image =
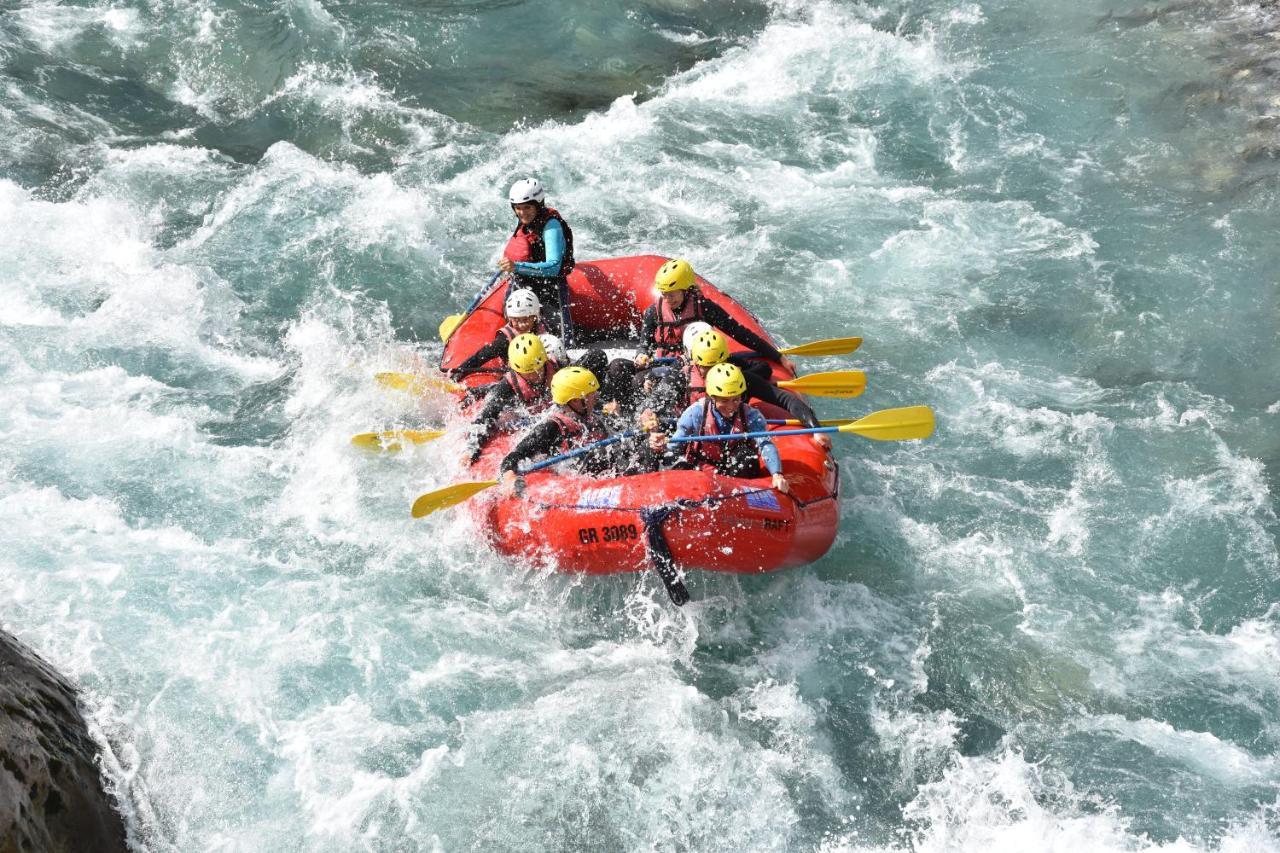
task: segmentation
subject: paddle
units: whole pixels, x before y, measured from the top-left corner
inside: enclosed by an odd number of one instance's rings
[[[351,444],[363,448],[391,452],[400,450],[406,444],[422,444],[439,438],[447,434],[442,430],[411,430],[406,429],[377,432],[371,432],[354,435],[351,440]]]
[[[482,300],[502,273],[500,269],[493,275],[485,286],[476,296],[468,307],[463,313],[445,316],[438,329],[441,340],[447,343],[448,339],[465,318],[469,315]]]
[[[779,350],[783,356],[828,356],[848,354],[858,349],[863,339],[859,337],[847,337],[815,341]]]
[[[866,374],[858,369],[848,371],[836,371],[810,374],[791,380],[780,381],[775,384],[779,387],[814,396],[838,398],[850,398],[859,396],[866,390]]]
[[[860,396],[866,389],[866,376],[863,371],[855,370],[816,373],[798,377],[792,380],[783,380],[776,383],[778,387],[792,390],[813,396],[845,399]],[[676,363],[679,359],[666,357],[652,360],[651,364]]]
[[[841,418],[839,419],[830,419],[818,421],[819,425],[824,426],[841,426],[851,423],[855,420],[851,418]],[[788,419],[784,420],[774,419],[767,419],[766,423],[772,425],[780,425],[797,426],[802,425],[802,421],[795,419]]]
[[[467,386],[445,379],[440,379],[425,377],[410,373],[388,372],[379,372],[374,377],[377,382],[387,387],[417,395],[423,394],[429,389],[435,389],[453,393],[464,393],[468,390]]]
[[[499,484],[500,480],[462,482],[419,496],[412,505],[411,514],[413,518],[420,518],[440,510],[451,507],[468,499],[479,492]],[[629,431],[593,443],[578,449],[554,456],[530,466],[518,472],[522,475],[545,468],[634,436],[640,433],[636,431]]]
[[[785,436],[830,433],[851,433],[875,440],[887,441],[923,439],[933,434],[935,427],[935,419],[932,410],[926,406],[912,406],[879,411],[842,426],[830,426],[792,430],[752,432],[733,434],[672,437],[667,440],[669,444],[696,441],[725,441],[764,437],[774,438]]]

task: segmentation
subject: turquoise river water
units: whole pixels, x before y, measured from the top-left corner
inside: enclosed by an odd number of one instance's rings
[[[1251,851],[1280,849],[1280,523],[1280,348],[1279,45],[1267,5],[981,0],[643,0],[546,4],[515,0],[4,0],[0,15],[0,623],[76,679],[139,851]],[[926,443],[839,439],[844,513],[836,546],[819,563],[770,576],[691,575],[692,604],[673,609],[653,573],[588,579],[498,559],[463,513],[409,519],[413,496],[461,477],[456,438],[377,458],[348,446],[355,431],[457,422],[444,405],[383,394],[370,375],[437,355],[436,325],[483,285],[511,222],[505,186],[535,173],[574,225],[580,259],[642,253],[685,256],[789,342],[858,334],[867,342],[855,356],[806,361],[804,369],[865,368],[870,390],[856,401],[818,401],[831,418],[913,403],[935,407],[940,430]]]

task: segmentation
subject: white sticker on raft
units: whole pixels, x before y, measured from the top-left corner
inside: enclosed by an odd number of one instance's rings
[[[619,506],[621,494],[621,485],[583,491],[578,504],[579,508],[610,508]]]

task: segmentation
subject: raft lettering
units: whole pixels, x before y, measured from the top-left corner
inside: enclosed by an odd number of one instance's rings
[[[578,537],[582,545],[596,544],[600,542],[619,542],[639,539],[641,533],[635,524],[605,526],[598,529],[590,527],[578,529]]]

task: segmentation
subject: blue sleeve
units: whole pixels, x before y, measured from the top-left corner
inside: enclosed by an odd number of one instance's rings
[[[554,219],[549,219],[544,227],[542,236],[545,249],[545,261],[536,263],[526,262],[519,262],[514,265],[515,274],[538,277],[554,277],[560,274],[565,248],[565,241],[563,231],[558,221]]]
[[[766,436],[754,439],[765,467],[771,475],[781,473],[782,469],[780,456],[772,440]],[[747,427],[749,432],[762,432],[767,430],[767,424],[765,419],[759,411],[753,408],[749,408],[746,414]]]
[[[698,401],[690,405],[680,416],[678,420],[675,435],[681,437],[699,434],[702,419],[704,414],[702,401]]]

